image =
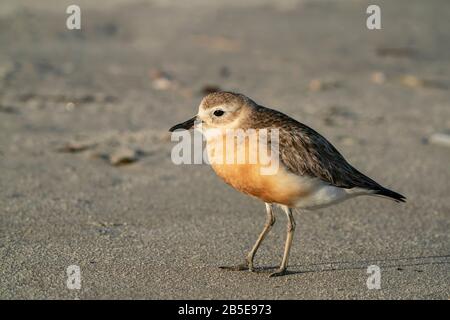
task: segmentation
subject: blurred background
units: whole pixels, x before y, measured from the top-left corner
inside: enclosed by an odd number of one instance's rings
[[[450,291],[450,166],[450,2],[445,0],[419,1],[346,1],[290,0],[211,1],[119,0],[98,1],[2,0],[0,10],[0,298],[166,298],[272,298],[448,298]],[[410,201],[404,205],[373,198],[356,199],[332,208],[299,214],[290,264],[293,275],[268,281],[266,274],[231,273],[218,270],[217,266],[237,263],[251,246],[264,222],[264,205],[231,189],[218,179],[207,165],[174,166],[170,158],[172,144],[167,128],[194,115],[202,96],[217,89],[242,92],[264,106],[275,108],[312,127],[329,139],[354,166],[389,188],[404,194]],[[283,215],[256,257],[256,266],[277,267],[281,258],[285,226]],[[66,267],[79,264],[82,274],[82,290],[69,290],[66,286]],[[366,268],[373,263],[382,268],[382,290],[368,290]],[[81,30],[66,29],[66,8],[73,3],[81,7]],[[371,4],[380,5],[382,30],[368,30],[366,8]]]

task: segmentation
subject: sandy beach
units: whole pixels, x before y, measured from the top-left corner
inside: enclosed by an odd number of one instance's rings
[[[450,147],[438,138],[450,134],[450,2],[443,0],[428,1],[375,1],[382,9],[382,30],[367,30],[366,25],[368,1],[315,1],[311,0],[261,1],[146,1],[142,0],[78,1],[81,11],[81,30],[66,29],[68,1],[3,0],[0,9],[0,299],[449,299],[450,291]],[[285,215],[277,210],[277,222],[254,260],[259,273],[223,271],[218,266],[239,263],[253,244],[265,221],[264,203],[239,193],[221,181],[207,165],[174,165],[171,160],[170,127],[195,115],[202,96],[213,90],[230,90],[244,93],[263,105],[278,109],[322,133],[358,169],[385,186],[406,195],[408,202],[403,204],[373,197],[360,197],[326,209],[296,213],[297,227],[290,259],[289,276],[268,279],[267,274],[280,264],[285,237]],[[78,265],[81,271],[81,290],[67,288],[67,266]],[[381,272],[381,289],[367,289],[369,265],[379,265]]]

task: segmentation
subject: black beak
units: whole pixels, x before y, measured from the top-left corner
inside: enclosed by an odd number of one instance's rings
[[[197,118],[196,116],[182,123],[178,124],[174,126],[169,129],[169,132],[172,132],[178,129],[184,129],[188,130],[192,128],[193,128],[195,122]]]

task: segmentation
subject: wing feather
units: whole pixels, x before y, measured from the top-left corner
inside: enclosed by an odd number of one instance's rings
[[[260,106],[258,106],[253,116],[252,123],[258,123],[258,127],[263,128],[277,128],[280,130],[279,135],[279,149],[281,162],[292,172],[298,175],[316,177],[331,185],[344,188],[352,188],[357,187],[372,190],[381,190],[383,187],[351,166],[333,145],[329,142],[321,135],[311,128],[299,122],[280,112]]]

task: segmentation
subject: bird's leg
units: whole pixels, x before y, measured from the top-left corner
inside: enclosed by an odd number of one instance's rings
[[[281,264],[279,268],[276,272],[270,274],[270,277],[282,276],[282,275],[286,274],[286,270],[291,246],[294,232],[296,226],[295,221],[292,214],[292,209],[288,207],[283,208],[286,213],[288,219],[287,228],[287,234],[284,252],[283,257]]]
[[[263,229],[251,250],[248,254],[245,262],[236,266],[226,267],[220,267],[223,269],[236,271],[247,270],[253,271],[253,263],[254,257],[260,245],[271,228],[275,222],[275,217],[273,213],[273,208],[272,204],[266,203],[266,221]]]
[[[274,215],[273,212],[273,205],[268,203],[266,203],[266,219],[263,230],[262,231],[259,236],[251,250],[248,254],[246,260],[250,271],[253,271],[253,263],[254,257],[262,242],[274,224],[276,220]]]

